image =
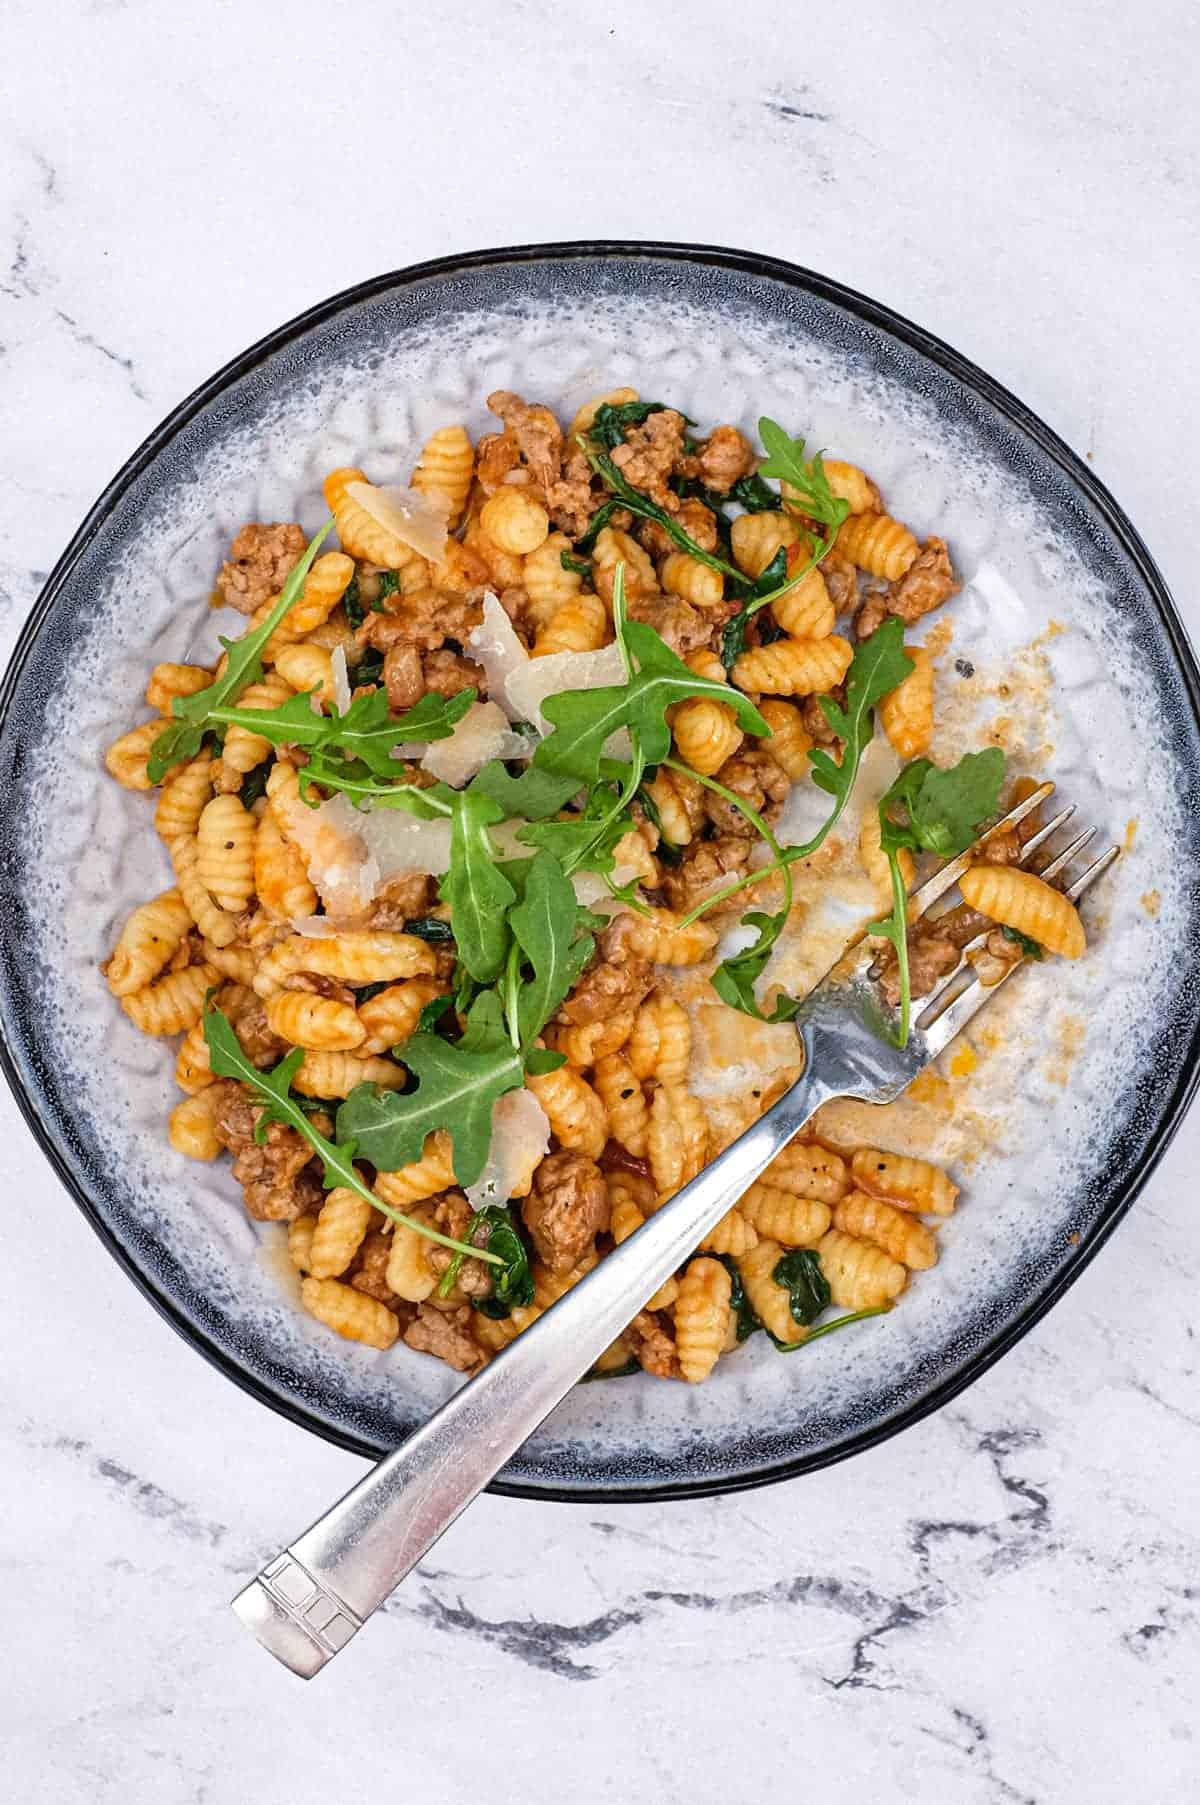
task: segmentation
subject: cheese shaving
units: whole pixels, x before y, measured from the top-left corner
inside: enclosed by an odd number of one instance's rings
[[[473,703],[448,738],[432,743],[420,758],[422,767],[454,788],[462,788],[492,759],[530,758],[535,742],[513,731],[501,706],[491,700]]]
[[[339,715],[344,716],[349,710],[352,699],[347,666],[345,647],[339,644],[332,652],[331,661],[333,680],[334,702]]]
[[[550,1123],[537,1098],[527,1089],[518,1089],[501,1096],[493,1108],[491,1141],[486,1164],[476,1182],[464,1189],[473,1209],[480,1209],[489,1205],[505,1205],[509,1199],[528,1195],[537,1165],[549,1150]]]
[[[375,522],[423,557],[436,564],[442,560],[446,544],[449,504],[447,497],[426,494],[401,486],[378,486],[365,482],[349,482],[346,491],[348,498],[360,505]]]
[[[474,661],[482,665],[486,675],[489,698],[499,704],[510,719],[524,718],[508,695],[507,680],[530,663],[530,656],[513,627],[512,623],[495,593],[488,590],[484,597],[482,622],[470,632],[464,644],[465,653]]]

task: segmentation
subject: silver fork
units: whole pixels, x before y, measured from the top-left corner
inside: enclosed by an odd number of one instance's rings
[[[313,1677],[348,1641],[616,1338],[636,1313],[824,1103],[838,1097],[890,1102],[945,1048],[999,987],[980,984],[967,958],[984,935],[967,947],[958,967],[917,1004],[909,1045],[901,1051],[887,1035],[895,1023],[872,975],[879,949],[863,939],[849,949],[805,1001],[795,1023],[805,1056],[803,1074],[785,1095],[631,1237],[617,1248],[257,1576],[233,1601],[233,1609],[269,1651],[301,1677]],[[910,924],[955,886],[988,836],[935,873],[910,899]],[[1064,890],[1076,901],[1119,855],[1111,846]],[[993,834],[1020,823],[1051,795],[1054,785],[1045,784],[990,830]],[[1020,863],[1027,863],[1073,813],[1068,807],[1025,843]],[[1042,870],[1047,879],[1060,875],[1092,836],[1079,836]],[[1022,954],[999,981],[1003,984],[1024,960]]]

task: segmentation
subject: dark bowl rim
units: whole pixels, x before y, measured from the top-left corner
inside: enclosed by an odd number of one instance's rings
[[[276,352],[353,306],[429,279],[512,263],[558,262],[605,257],[705,265],[784,283],[831,303],[912,348],[990,405],[1036,444],[1087,498],[1134,564],[1160,615],[1200,726],[1200,671],[1167,585],[1137,530],[1103,483],[1056,432],[1006,388],[944,341],[882,304],[831,278],[781,259],[724,247],[662,241],[586,240],[512,246],[442,256],[364,280],[310,307],[235,356],[171,410],[106,485],[49,574],[19,635],[0,686],[0,733],[5,728],[26,660],[57,597],[100,526],[162,449],[210,402]],[[790,1458],[753,1473],[660,1484],[580,1487],[498,1479],[487,1489],[501,1496],[593,1505],[674,1500],[749,1490],[821,1469],[879,1444],[943,1407],[1005,1355],[1064,1295],[1123,1219],[1169,1145],[1200,1082],[1200,1024],[1168,1104],[1122,1192],[1113,1200],[1089,1236],[1042,1290],[953,1374],[889,1419],[848,1436],[834,1446]],[[7,1023],[0,1019],[0,1066],[25,1120],[46,1158],[106,1248],[157,1312],[212,1365],[272,1411],[351,1453],[376,1461],[378,1448],[314,1416],[258,1379],[217,1346],[138,1268],[126,1247],[100,1216],[42,1121],[8,1041]]]

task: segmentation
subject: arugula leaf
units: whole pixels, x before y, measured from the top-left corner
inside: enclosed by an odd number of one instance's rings
[[[453,1002],[452,996],[447,995],[432,998],[420,1011],[415,1032],[422,1033],[434,1033],[440,1021]]]
[[[616,498],[610,498],[599,506],[591,516],[583,536],[575,542],[575,553],[585,556],[593,551],[599,534],[622,505]]]
[[[756,473],[740,478],[729,491],[729,499],[739,504],[748,513],[782,510],[782,498],[778,492],[770,489],[760,474]]]
[[[401,581],[399,571],[386,569],[379,572],[379,584],[376,597],[370,604],[371,611],[380,613],[385,612],[384,603],[387,597],[400,591]]]
[[[647,818],[659,833],[659,841],[655,850],[656,856],[669,866],[678,866],[682,860],[682,849],[670,841],[666,836],[662,816],[657,804],[647,788],[643,787],[638,789],[637,800]]]
[[[1018,946],[1026,957],[1039,962],[1044,959],[1044,948],[1040,943],[1020,931],[1005,925],[1002,930],[1004,937]]]
[[[373,647],[363,648],[356,664],[353,662],[355,649],[351,646],[348,650],[348,659],[354,670],[356,684],[362,686],[381,683],[382,679],[384,658],[382,653]]]
[[[808,752],[816,785],[837,800],[837,807],[821,832],[822,841],[837,821],[853,788],[863,753],[873,734],[873,711],[876,705],[902,682],[915,666],[903,646],[903,623],[894,616],[857,647],[846,677],[846,700],[843,708],[826,695],[817,699],[830,728],[843,740],[842,761],[839,766],[824,748],[815,748]]]
[[[496,856],[487,829],[503,818],[503,809],[488,797],[469,790],[452,793],[450,865],[438,893],[450,908],[453,931],[461,961],[476,981],[492,983],[503,969],[511,938],[505,914],[517,897],[513,886],[496,867]]]
[[[662,763],[671,748],[671,732],[663,716],[670,704],[694,696],[711,696],[732,709],[745,730],[759,737],[770,732],[766,721],[744,695],[728,686],[698,676],[672,652],[658,634],[645,623],[630,621],[621,623],[621,638],[637,667],[627,684],[590,690],[568,691],[545,698],[543,712],[554,728],[534,754],[534,767],[572,777],[591,786],[598,782],[605,745],[614,732],[626,727],[640,747],[647,765]]]
[[[231,706],[212,709],[212,720],[225,724],[240,724],[274,744],[294,743],[324,757],[337,750],[346,761],[356,761],[375,777],[403,781],[403,774],[392,754],[394,746],[407,741],[435,741],[449,737],[478,694],[470,687],[449,698],[430,692],[402,717],[390,716],[386,688],[377,688],[358,695],[344,715],[315,713],[309,693],[292,696],[272,710],[241,710]]]
[[[487,797],[501,807],[504,818],[519,817],[529,821],[540,821],[555,816],[582,786],[577,779],[560,777],[531,764],[517,777],[512,777],[500,760],[494,760],[484,765],[468,786],[471,791]]]
[[[361,598],[359,574],[357,568],[341,598],[350,626],[356,629],[362,625],[365,615]]]
[[[615,506],[623,506],[638,517],[656,522],[676,545],[690,556],[740,583],[744,579],[741,571],[715,554],[704,550],[668,511],[629,483],[607,452],[588,453],[591,467],[600,474],[616,497]],[[588,535],[592,533],[592,523],[589,523]],[[584,548],[581,540],[576,549]]]
[[[743,951],[724,960],[713,973],[710,981],[714,990],[728,1005],[760,1021],[776,1024],[793,1019],[799,1009],[800,1001],[780,994],[770,1015],[764,1015],[754,995],[754,985],[765,968],[776,941],[786,925],[789,911],[786,907],[774,916],[761,911],[750,911],[743,918],[743,925],[758,929],[758,939]]]
[[[790,1314],[799,1325],[809,1327],[831,1302],[831,1291],[816,1252],[811,1249],[793,1249],[785,1253],[772,1270],[772,1280],[788,1291]]]
[[[527,1249],[510,1211],[502,1206],[490,1205],[476,1212],[467,1231],[467,1240],[474,1245],[478,1231],[486,1227],[487,1232],[480,1244],[499,1257],[503,1264],[493,1274],[493,1288],[490,1295],[473,1301],[473,1308],[492,1319],[508,1318],[514,1308],[529,1306],[534,1300],[534,1284]]]
[[[558,1069],[567,1062],[564,1054],[549,1049],[533,1047],[525,1055],[525,1069],[531,1075],[541,1075]]]
[[[611,450],[623,442],[629,427],[642,424],[651,414],[666,411],[665,404],[638,400],[622,404],[603,403],[596,411],[587,435],[593,441]]]
[[[761,1329],[763,1325],[749,1302],[739,1270],[733,1257],[727,1254],[712,1255],[725,1266],[731,1276],[731,1292],[730,1303],[736,1322],[736,1339],[739,1344]]]
[[[560,563],[563,570],[581,575],[586,581],[591,582],[593,574],[593,568],[592,561],[584,557],[579,557],[568,551],[561,551],[560,556]]]
[[[745,650],[746,631],[750,620],[763,606],[785,592],[799,577],[789,582],[787,570],[787,547],[781,547],[749,589],[739,611],[726,624],[721,635],[720,656],[725,669],[731,672],[735,663]]]
[[[451,943],[454,939],[453,927],[451,923],[436,916],[426,916],[406,920],[403,932],[430,943]]]
[[[254,1066],[245,1054],[227,1017],[219,1009],[207,1008],[203,1021],[212,1071],[219,1077],[237,1079],[253,1089],[265,1108],[256,1129],[256,1138],[263,1138],[270,1122],[280,1122],[296,1130],[313,1148],[322,1163],[326,1188],[347,1187],[366,1199],[376,1209],[452,1250],[475,1251],[385,1204],[361,1179],[352,1161],[357,1148],[351,1137],[332,1142],[313,1125],[300,1101],[291,1095],[291,1084],[304,1057],[303,1049],[296,1048],[267,1073]],[[493,1256],[480,1254],[496,1264]]]
[[[614,869],[614,847],[635,824],[627,808],[624,795],[609,783],[601,782],[590,790],[584,808],[577,813],[558,819],[529,824],[520,830],[518,837],[523,843],[552,852],[568,872],[584,870],[605,873]]]
[[[641,1365],[636,1357],[631,1356],[628,1360],[618,1367],[603,1369],[592,1368],[577,1382],[581,1384],[599,1382],[631,1376],[642,1371]]]
[[[790,1353],[809,1346],[822,1337],[840,1330],[857,1322],[888,1313],[892,1307],[890,1303],[845,1314],[814,1328],[801,1340],[787,1343],[771,1338],[777,1352]]]
[[[520,1045],[528,1048],[572,988],[591,957],[594,943],[591,931],[578,932],[578,905],[573,888],[557,860],[548,851],[541,851],[532,862],[522,902],[510,911],[509,922],[517,944],[534,974],[521,985],[517,1009]]]
[[[239,789],[239,798],[243,807],[249,810],[265,795],[270,766],[268,761],[264,761],[247,772]]]
[[[219,639],[227,655],[226,673],[206,688],[190,696],[172,699],[173,720],[153,742],[146,769],[152,784],[160,783],[172,766],[197,756],[215,711],[234,701],[245,686],[261,677],[263,670],[260,654],[286,614],[301,595],[306,578],[321,545],[334,524],[331,516],[288,574],[275,607],[259,627],[235,640]]]
[[[455,1175],[460,1185],[471,1185],[481,1174],[488,1155],[493,1107],[499,1097],[523,1084],[523,1067],[520,1053],[506,1036],[497,992],[485,989],[472,1002],[465,1031],[459,1042],[450,1042],[432,1033],[415,1033],[405,1045],[404,1060],[419,1082],[410,1092],[379,1092],[374,1085],[360,1084],[337,1110],[337,1134],[354,1144],[359,1155],[382,1170],[397,1170],[421,1157],[427,1135],[443,1128],[451,1135]]]
[[[805,442],[803,438],[793,438],[775,421],[765,416],[759,419],[759,435],[768,455],[759,468],[759,477],[772,477],[788,483],[795,493],[788,499],[811,518],[836,530],[849,514],[849,503],[834,495],[825,474],[821,452],[816,453],[810,461],[804,458]]]
[[[896,952],[900,994],[900,1015],[895,1039],[900,1047],[907,1045],[911,1015],[906,888],[900,866],[900,853],[905,849],[930,851],[942,858],[952,858],[970,846],[982,824],[996,811],[1005,769],[1005,757],[998,747],[963,756],[956,765],[942,771],[925,758],[908,764],[879,802],[881,846],[889,861],[893,899],[891,914],[884,920],[870,925],[869,932],[889,940]],[[895,809],[904,809],[906,820],[896,820]]]

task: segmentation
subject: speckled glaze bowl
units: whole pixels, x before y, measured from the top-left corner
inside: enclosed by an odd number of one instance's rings
[[[145,711],[139,700],[153,662],[213,654],[210,583],[231,533],[246,519],[321,520],[320,477],[335,464],[362,463],[380,481],[404,477],[427,430],[454,419],[484,430],[486,393],[503,385],[569,412],[588,394],[627,382],[707,421],[774,415],[877,477],[895,514],[948,538],[963,578],[938,706],[964,748],[990,723],[1129,849],[1092,910],[1088,959],[1024,972],[997,1001],[970,1080],[950,1065],[892,1120],[863,1120],[862,1137],[925,1147],[954,1159],[965,1204],[941,1231],[941,1259],[890,1316],[782,1359],[756,1337],[700,1389],[636,1378],[577,1388],[496,1485],[515,1494],[611,1500],[715,1491],[779,1479],[861,1450],[943,1403],[993,1362],[1060,1296],[1126,1211],[1178,1123],[1195,1082],[1200,1031],[1200,737],[1197,669],[1161,579],[1131,524],[1086,467],[1015,399],[949,349],[887,310],[817,275],[766,258],[680,245],[578,244],[478,253],[383,276],[322,304],[247,351],[183,403],[123,468],[80,527],[33,610],[3,685],[0,749],[6,805],[0,825],[0,1014],[6,1075],[50,1162],[115,1256],[162,1314],[235,1381],[295,1421],[364,1455],[389,1450],[446,1396],[455,1376],[401,1347],[383,1356],[339,1342],[298,1312],[278,1232],[248,1222],[227,1169],[188,1164],[167,1147],[164,1122],[174,1094],[170,1048],[139,1036],[109,997],[97,970],[127,910],[171,881],[144,797],[120,791],[101,766],[105,744]]]

